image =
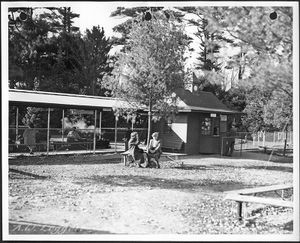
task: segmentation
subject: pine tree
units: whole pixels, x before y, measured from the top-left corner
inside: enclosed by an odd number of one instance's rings
[[[80,68],[76,70],[76,75],[80,81],[81,79],[85,87],[82,87],[80,92],[84,94],[97,95],[104,95],[106,90],[101,88],[101,83],[104,75],[111,72],[112,68],[109,64],[110,59],[109,56],[109,52],[112,46],[110,39],[105,37],[104,29],[99,26],[92,26],[94,27],[90,30],[87,29],[85,34],[79,45],[80,59]]]

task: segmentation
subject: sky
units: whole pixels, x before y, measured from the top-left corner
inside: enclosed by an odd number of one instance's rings
[[[111,36],[114,34],[112,28],[126,20],[125,18],[114,17],[110,17],[110,14],[114,11],[120,6],[118,2],[90,2],[83,4],[79,3],[72,6],[71,10],[75,13],[81,14],[79,18],[74,19],[74,26],[80,27],[80,31],[83,33],[85,32],[86,28],[90,29],[94,26],[100,25],[99,26],[104,28],[106,36]]]

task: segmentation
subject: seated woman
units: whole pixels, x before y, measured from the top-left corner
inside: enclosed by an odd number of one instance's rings
[[[149,143],[148,152],[148,156],[150,161],[154,161],[156,164],[157,168],[160,168],[159,161],[159,159],[162,153],[160,140],[158,138],[159,134],[158,132],[154,132],[152,135],[152,138]]]
[[[129,154],[132,158],[134,163],[135,161],[140,168],[142,166],[140,165],[146,161],[147,161],[147,156],[143,149],[139,148],[138,146],[140,143],[139,139],[138,134],[137,132],[132,132],[130,136],[129,143],[128,141],[129,151],[128,149]]]

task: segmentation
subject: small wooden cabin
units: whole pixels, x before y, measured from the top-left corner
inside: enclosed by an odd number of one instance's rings
[[[193,93],[188,90],[180,89],[175,93],[180,97],[180,101],[178,105],[179,109],[178,113],[173,121],[168,121],[162,120],[154,125],[155,130],[159,131],[163,150],[168,151],[168,150],[180,152],[188,154],[196,154],[200,153],[207,154],[220,154],[222,147],[222,140],[225,141],[222,137],[228,137],[229,130],[233,121],[240,120],[241,112],[234,111],[225,106],[215,95],[209,92],[198,91],[197,93]]]

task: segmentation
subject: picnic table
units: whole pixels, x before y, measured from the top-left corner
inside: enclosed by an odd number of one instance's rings
[[[293,189],[293,185],[291,184],[278,184],[280,185],[262,186],[264,187],[249,188],[231,191],[227,191],[224,200],[232,200],[237,202],[237,216],[239,220],[243,220],[243,203],[254,203],[270,205],[281,207],[293,208],[294,206],[293,201],[285,200],[284,195],[284,190]],[[261,193],[270,192],[272,191],[281,191],[281,199],[270,198],[262,197],[258,197],[257,194]]]
[[[160,157],[160,161],[165,158],[166,159],[171,162],[175,162],[178,161],[180,156],[184,156],[186,154],[171,153],[163,152]],[[121,152],[122,159],[121,163],[122,161],[125,167],[126,166],[129,164],[129,157],[130,155],[128,151],[126,151],[122,153]],[[183,162],[181,161],[179,161],[180,165],[183,166]]]

